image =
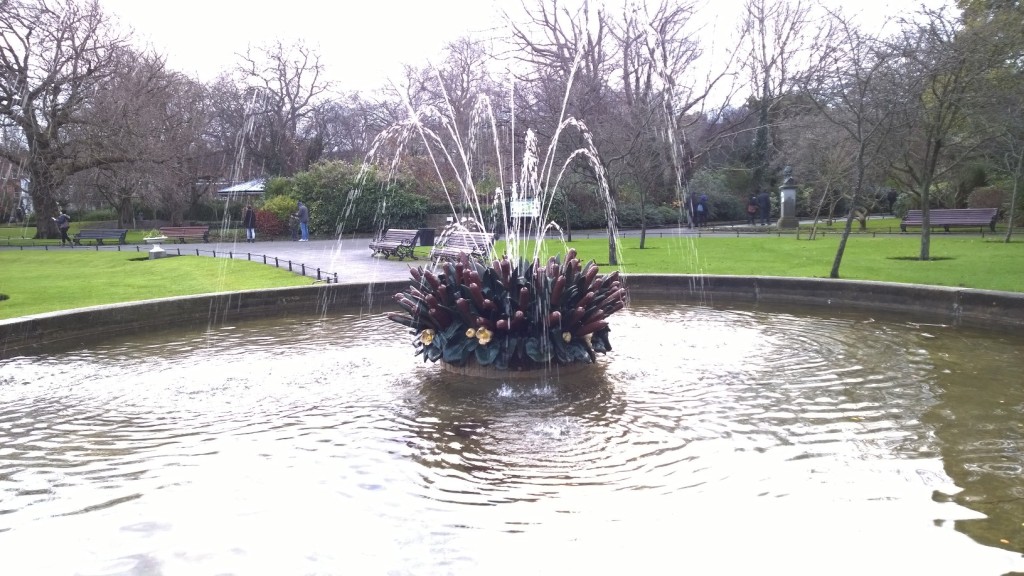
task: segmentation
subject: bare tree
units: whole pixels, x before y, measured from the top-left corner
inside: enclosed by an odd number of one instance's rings
[[[905,189],[918,197],[922,214],[920,260],[930,260],[930,215],[931,193],[937,179],[975,152],[984,135],[976,133],[966,133],[961,130],[978,87],[993,65],[991,59],[995,54],[986,46],[990,40],[980,30],[964,29],[960,21],[941,10],[922,10],[921,21],[908,24],[902,39],[895,48],[902,53],[903,67],[898,76],[905,83],[900,89],[905,98],[892,102],[905,104],[899,108],[906,128],[902,138],[907,144],[899,153],[893,154],[893,173]]]
[[[870,169],[881,162],[883,145],[892,128],[896,100],[900,98],[892,83],[895,62],[898,55],[871,36],[865,33],[840,13],[832,13],[827,24],[829,43],[821,48],[819,59],[803,83],[803,88],[814,104],[818,113],[840,131],[853,150],[852,189],[849,194],[851,201],[843,232],[829,277],[837,278],[857,206],[864,194],[865,182]]]
[[[247,87],[246,95],[253,115],[252,128],[242,134],[247,152],[255,160],[261,163],[267,174],[288,176],[305,169],[322,155],[324,149],[321,116],[332,84],[324,78],[324,67],[317,52],[300,42],[288,45],[279,40],[261,48],[251,48],[242,58],[239,70]]]
[[[1024,31],[1021,27],[1021,6],[1019,2],[991,2],[984,0],[961,0],[958,4],[963,10],[962,16],[965,27],[991,40],[995,63],[990,72],[981,78],[981,105],[972,111],[972,125],[980,125],[976,130],[994,135],[987,144],[985,151],[996,170],[1008,180],[1010,190],[1006,232],[1004,242],[1011,242],[1018,209],[1018,201],[1024,190],[1024,78],[1021,74],[1021,64],[1024,60]]]
[[[743,64],[749,77],[753,103],[757,112],[757,125],[751,148],[752,183],[757,190],[767,187],[774,153],[773,114],[775,108],[783,98],[795,88],[796,67],[802,55],[813,45],[813,39],[809,37],[810,9],[802,0],[745,0],[742,25],[743,41],[746,54]]]
[[[816,239],[818,226],[822,217],[831,225],[834,220],[836,210],[843,201],[852,201],[849,184],[853,179],[858,148],[845,131],[836,129],[835,125],[820,114],[811,111],[785,125],[782,129],[796,132],[800,137],[789,139],[792,143],[785,151],[787,157],[793,159],[794,164],[801,166],[800,181],[802,189],[809,192],[809,199],[812,205],[813,223],[808,239]]]
[[[608,79],[615,67],[610,45],[610,20],[607,11],[588,0],[583,0],[577,8],[569,8],[557,0],[537,0],[528,6],[523,0],[524,22],[519,22],[506,14],[511,29],[517,57],[530,71],[532,99],[529,105],[537,131],[549,141],[550,148],[565,144],[565,154],[588,147],[586,161],[579,163],[581,174],[592,173],[597,180],[595,190],[604,190],[610,264],[617,265],[617,182],[611,160],[602,153],[608,132],[601,123],[610,119],[613,102]],[[582,132],[562,131],[568,118],[576,120],[575,124],[587,128]]]
[[[660,0],[652,3],[640,2],[626,6],[619,22],[615,23],[612,34],[619,43],[623,100],[615,154],[623,159],[629,173],[636,182],[641,214],[641,248],[645,246],[647,192],[661,189],[671,193],[681,206],[690,197],[684,192],[705,149],[699,143],[710,145],[716,140],[715,133],[727,125],[720,122],[726,103],[732,94],[729,90],[723,91],[723,102],[709,103],[710,94],[728,78],[731,61],[722,63],[702,77],[697,72],[703,51],[696,39],[696,30],[690,25],[695,15],[695,3]],[[700,132],[701,138],[694,138],[690,132]],[[685,217],[690,218],[691,211],[685,210]]]
[[[446,45],[440,62],[419,67],[406,65],[404,79],[393,84],[387,95],[401,104],[402,115],[391,124],[397,124],[412,118],[431,123],[432,138],[453,156],[453,162],[431,160],[427,149],[432,146],[414,139],[403,144],[403,165],[433,203],[453,203],[456,210],[461,203],[458,198],[448,198],[447,191],[459,187],[462,181],[464,194],[478,194],[477,198],[464,200],[475,206],[490,201],[489,191],[510,174],[500,174],[499,147],[495,139],[509,139],[507,116],[499,88],[489,72],[491,58],[482,42],[462,38]]]
[[[58,232],[51,218],[57,215],[60,189],[70,175],[91,168],[126,159],[124,153],[102,145],[109,143],[79,137],[86,125],[89,105],[98,85],[116,71],[118,50],[125,45],[125,39],[110,33],[107,19],[96,0],[5,0],[0,11],[0,120],[18,130],[21,146],[5,146],[0,151],[11,162],[25,167],[30,179],[30,190],[37,216],[36,237],[57,237]]]

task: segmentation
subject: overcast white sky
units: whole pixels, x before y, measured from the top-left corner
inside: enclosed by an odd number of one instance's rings
[[[135,0],[100,0],[104,10],[135,30],[137,37],[168,56],[169,67],[188,73],[195,73],[203,80],[212,79],[218,72],[231,68],[238,60],[235,54],[244,53],[249,44],[258,45],[277,39],[288,41],[300,38],[309,46],[317,49],[332,78],[340,79],[342,89],[369,89],[383,86],[387,78],[396,75],[402,64],[422,64],[439,53],[445,44],[471,32],[484,32],[498,23],[498,4],[509,4],[508,0],[353,0],[334,2],[319,0],[177,0],[166,3]]]
[[[258,45],[277,39],[288,41],[300,38],[318,51],[330,77],[338,80],[340,90],[370,90],[384,86],[389,78],[397,78],[403,64],[422,65],[438,56],[445,44],[465,35],[480,37],[501,35],[501,10],[521,11],[522,0],[351,0],[336,2],[317,0],[179,0],[167,3],[135,0],[100,0],[106,11],[134,29],[140,42],[148,43],[167,56],[170,67],[209,81],[220,71],[231,69],[250,44]],[[862,0],[858,2],[827,0],[831,4],[843,4],[881,20],[887,14],[912,10],[924,3],[934,5],[952,0]],[[707,0],[711,8],[703,13],[719,18],[717,37],[721,38],[735,27],[735,17],[742,0]]]

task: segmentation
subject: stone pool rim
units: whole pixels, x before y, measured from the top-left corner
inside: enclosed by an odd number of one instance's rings
[[[177,327],[215,326],[244,319],[318,315],[342,309],[360,308],[372,313],[393,310],[391,296],[409,285],[408,279],[367,284],[319,284],[308,286],[226,292],[146,300],[37,314],[0,320],[0,359],[34,354],[53,349],[73,350],[119,335]],[[876,312],[908,315],[921,322],[1003,331],[1024,328],[1024,293],[885,282],[816,278],[647,274],[622,274],[631,300],[673,301],[691,305],[785,305],[817,308],[824,312]]]

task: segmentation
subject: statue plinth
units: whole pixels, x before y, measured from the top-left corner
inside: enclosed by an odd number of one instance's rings
[[[780,217],[776,226],[780,229],[797,229],[800,223],[796,217],[796,197],[797,187],[789,178],[787,182],[780,187]]]

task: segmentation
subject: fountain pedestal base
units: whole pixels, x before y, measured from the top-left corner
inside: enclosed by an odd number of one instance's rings
[[[469,362],[464,365],[455,365],[441,361],[440,363],[447,372],[475,378],[518,380],[526,380],[559,375],[574,374],[598,368],[596,363],[577,363],[562,365],[555,363],[545,366],[499,369],[491,365],[483,366],[475,362]]]

